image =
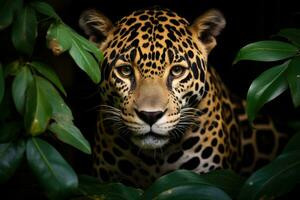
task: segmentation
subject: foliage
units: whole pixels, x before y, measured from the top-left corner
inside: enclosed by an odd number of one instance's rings
[[[33,59],[35,52],[37,36],[43,37],[39,27],[48,28],[47,33],[44,37],[48,46],[56,56],[67,51],[79,67],[97,84],[100,80],[99,64],[102,59],[102,54],[96,46],[78,34],[63,22],[51,6],[46,3],[37,1],[9,0],[0,0],[0,32],[11,25],[11,41],[20,59],[7,63],[0,63],[0,158],[0,182],[3,183],[13,176],[23,159],[26,159],[29,166],[49,199],[60,199],[70,196],[78,186],[78,178],[75,172],[55,148],[44,138],[55,138],[76,148],[85,153],[90,154],[91,150],[89,143],[74,124],[72,112],[65,102],[66,92],[58,76],[52,67],[45,63]]]

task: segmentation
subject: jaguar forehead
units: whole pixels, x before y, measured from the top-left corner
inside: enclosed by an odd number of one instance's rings
[[[176,62],[180,62],[187,59],[190,52],[185,48],[189,46],[198,50],[198,47],[193,42],[191,32],[187,29],[188,23],[185,19],[179,16],[175,13],[169,10],[159,9],[153,9],[151,10],[145,10],[137,11],[117,22],[115,31],[113,33],[112,40],[108,43],[107,50],[107,57],[111,64],[112,67],[117,60],[123,60],[124,62],[135,63],[143,76],[163,75],[166,65]],[[188,64],[192,67],[191,63]]]

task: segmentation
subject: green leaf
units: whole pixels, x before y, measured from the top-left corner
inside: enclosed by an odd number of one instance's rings
[[[225,192],[218,188],[210,186],[205,186],[201,184],[186,184],[184,185],[178,186],[174,188],[168,189],[170,190],[165,191],[157,196],[156,200],[229,200],[231,199]]]
[[[34,46],[36,37],[37,37],[37,20],[36,15],[34,9],[28,6],[24,8],[17,14],[16,18],[13,23],[12,32],[12,41],[14,45],[17,50],[28,55],[31,55],[33,51]]]
[[[1,103],[4,96],[5,87],[4,76],[3,69],[1,63],[0,64],[0,103]]]
[[[271,41],[261,41],[252,43],[247,45],[240,49],[233,63],[234,64],[241,60],[245,60],[266,61],[276,61],[284,59],[289,58],[296,55],[299,51],[299,49],[295,46],[291,44],[284,42],[277,41],[273,41],[269,40]]]
[[[72,168],[59,153],[56,149],[46,142],[37,138],[33,137],[28,139],[26,146],[26,152],[28,163],[34,175],[35,175],[39,182],[46,192],[47,196],[51,199],[60,199],[64,198],[68,196],[73,192],[74,192],[78,185],[78,179],[76,174]]]
[[[19,70],[23,68],[23,64],[20,64],[22,63],[18,60],[16,60],[4,66],[4,77],[6,78],[8,76],[16,76],[19,71]]]
[[[278,66],[273,67],[265,71],[260,75],[252,82],[248,91],[247,98],[247,106],[246,108],[249,120],[252,122],[260,108],[266,103],[270,101],[278,96],[287,89],[287,82],[285,78],[285,72],[287,68],[289,61],[286,62]]]
[[[236,197],[245,181],[245,179],[238,175],[234,172],[231,170],[216,170],[205,174],[201,175],[205,180],[209,182],[214,186],[220,189],[221,189],[234,199],[236,199]]]
[[[30,63],[29,65],[33,67],[42,75],[52,82],[66,97],[66,92],[63,87],[58,77],[53,69],[47,65],[43,63],[34,61],[35,62]]]
[[[12,23],[14,15],[17,10],[21,9],[23,1],[21,0],[13,0],[15,1],[9,0],[1,0],[0,5],[0,30],[2,30],[9,26]]]
[[[43,78],[36,75],[36,79],[39,90],[47,103],[48,104],[50,105],[51,109],[51,118],[58,122],[71,122],[72,124],[73,117],[72,113],[70,109],[66,104],[58,92],[53,86],[50,82]]]
[[[287,29],[283,29],[278,32],[277,35],[283,37],[287,39],[295,45],[299,47],[300,47],[300,29],[294,28],[285,28]]]
[[[31,2],[30,5],[31,6],[38,12],[45,15],[60,21],[61,20],[59,16],[57,14],[53,8],[53,7],[48,4],[44,2],[41,2],[37,1],[35,2]]]
[[[297,107],[300,105],[300,57],[298,56],[296,57],[294,57],[289,63],[288,68],[286,72],[286,75],[289,86],[291,93],[292,98],[294,106]]]
[[[23,127],[23,123],[19,121],[14,121],[10,122],[6,122],[2,124],[0,122],[0,143],[5,142],[6,142],[10,141],[16,137],[18,133],[20,133]]]
[[[184,170],[177,170],[161,177],[156,181],[146,190],[145,191],[141,198],[142,199],[152,199],[159,195],[159,194],[172,188],[184,185],[193,184],[199,184],[211,186],[212,184],[207,181],[203,177],[196,173],[192,171]]]
[[[295,134],[294,134],[292,138],[289,139],[289,141],[284,148],[283,152],[282,153],[282,154],[287,153],[294,151],[300,151],[300,132]]]
[[[23,114],[24,110],[26,95],[26,91],[28,86],[33,79],[30,69],[27,67],[22,67],[22,69],[18,71],[17,75],[16,76],[13,81],[12,86],[12,94],[13,98],[17,111],[21,114]]]
[[[25,148],[25,144],[23,140],[21,140],[17,142],[4,143],[0,144],[0,183],[3,183],[9,179],[14,173],[17,168],[21,162],[23,157]]]
[[[72,41],[71,41],[69,32],[67,28],[61,23],[52,23],[48,29],[46,37],[47,41],[47,46],[52,50],[55,55],[58,55],[70,49],[72,45]]]
[[[25,111],[24,122],[26,130],[30,135],[34,136],[39,134],[45,131],[52,114],[52,110],[49,101],[43,94],[47,92],[41,90],[37,82],[36,77],[34,77],[33,81],[31,81],[27,89],[26,98]]]
[[[255,172],[255,173],[251,175],[242,188],[238,199],[241,200],[272,199],[274,199],[279,196],[285,194],[295,187],[296,184],[299,183],[300,177],[300,151],[293,151],[291,152],[282,154],[274,160],[269,164]]]
[[[99,180],[94,177],[87,176],[83,175],[82,175],[80,176],[79,177],[79,185],[78,189],[81,194],[85,196],[91,196],[93,197],[98,196],[103,198],[107,200],[138,200],[142,193],[142,190],[126,186],[120,183],[100,183]]]
[[[87,141],[81,133],[79,129],[74,126],[74,125],[70,123],[59,122],[57,123],[53,123],[49,126],[49,130],[55,134],[59,140],[60,140],[80,150],[85,153],[90,154],[91,154],[91,150],[89,142]]]

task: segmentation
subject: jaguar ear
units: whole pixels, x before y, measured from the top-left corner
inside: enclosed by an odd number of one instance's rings
[[[108,36],[108,34],[113,28],[112,22],[104,15],[100,12],[96,10],[92,9],[83,12],[80,17],[79,21],[79,25],[89,37],[90,40],[94,42],[99,44],[102,41]]]
[[[207,50],[208,54],[216,45],[216,35],[217,37],[225,26],[227,24],[223,15],[220,11],[213,9],[212,9],[200,16],[195,20],[191,26],[191,29],[196,33],[198,37],[205,46]]]

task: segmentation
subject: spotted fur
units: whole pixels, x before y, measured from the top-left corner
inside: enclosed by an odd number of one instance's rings
[[[162,175],[176,169],[187,169],[202,173],[222,168],[230,168],[240,172],[245,173],[273,158],[279,149],[281,135],[277,132],[269,119],[262,123],[255,124],[253,129],[249,126],[242,101],[232,96],[212,67],[207,65],[207,56],[216,44],[216,37],[225,26],[225,20],[222,14],[216,10],[209,10],[198,18],[191,24],[185,19],[167,9],[154,8],[134,12],[130,15],[123,18],[114,25],[105,17],[96,10],[88,10],[83,13],[80,20],[80,25],[90,37],[91,40],[99,42],[99,47],[104,53],[104,60],[102,64],[102,80],[100,84],[101,104],[98,127],[94,149],[94,167],[99,178],[104,181],[120,181],[141,187],[145,187]]]

